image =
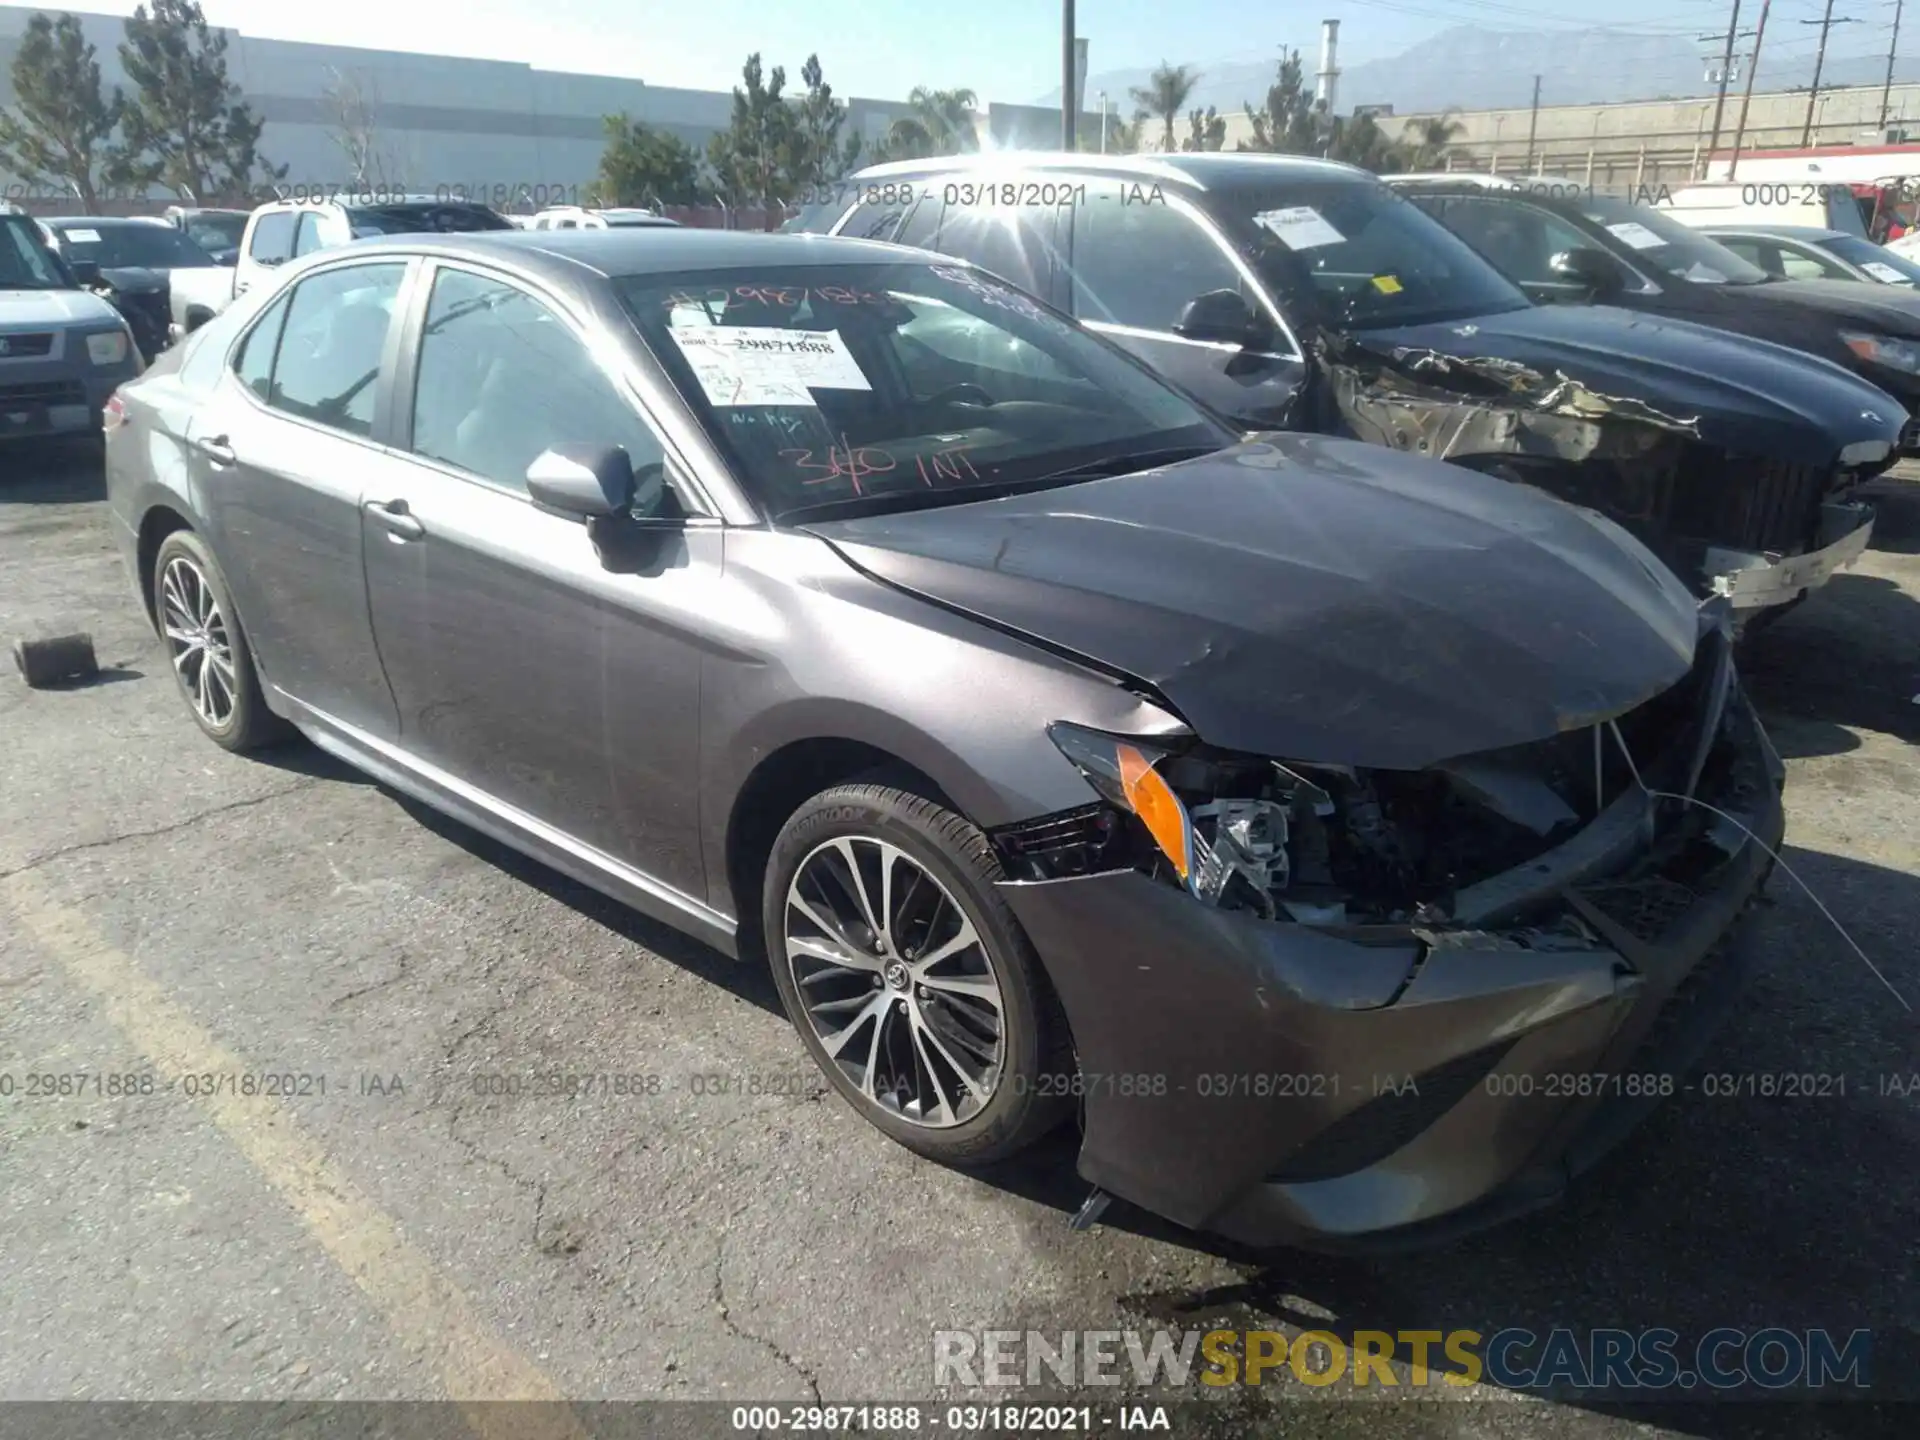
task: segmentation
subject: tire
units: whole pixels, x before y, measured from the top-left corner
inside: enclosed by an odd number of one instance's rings
[[[159,633],[176,682],[196,724],[213,742],[237,754],[260,749],[287,738],[289,726],[267,708],[253,659],[224,576],[206,545],[192,531],[180,530],[167,535],[158,547],[149,579]],[[197,644],[183,643],[172,631],[205,637]],[[214,663],[209,673],[207,654],[210,645],[216,661],[224,654],[225,664]],[[203,605],[199,588],[203,586],[210,609]],[[217,703],[222,690],[229,701],[224,707]],[[208,688],[203,693],[199,685],[203,675]]]
[[[1075,1071],[1065,1020],[1032,947],[994,885],[1003,874],[983,833],[965,818],[924,797],[884,784],[854,783],[823,791],[798,808],[776,838],[765,873],[762,920],[770,964],[787,1013],[821,1071],[862,1116],[905,1147],[946,1165],[977,1166],[1007,1158],[1033,1144],[1073,1112],[1070,1083]],[[834,882],[850,874],[849,855],[862,865],[868,894],[878,891],[878,865],[894,867],[894,913],[882,923],[892,939],[877,944],[850,889]],[[976,1022],[997,1007],[999,1032],[991,1063],[976,1048],[986,1027]],[[933,954],[959,940],[963,921],[977,938],[942,960]],[[971,1090],[961,1078],[961,1064],[991,1083]],[[981,999],[984,982],[993,985],[998,1007]],[[829,1039],[841,1041],[838,1061],[828,1050]],[[835,963],[848,958],[873,971]],[[790,902],[797,893],[812,914]]]

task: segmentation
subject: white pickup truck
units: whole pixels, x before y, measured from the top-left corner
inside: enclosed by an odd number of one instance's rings
[[[422,196],[379,197],[323,198],[268,202],[251,213],[241,240],[236,264],[178,272],[171,293],[171,337],[177,340],[222,312],[239,294],[268,281],[276,268],[301,255],[371,236],[427,232],[463,232],[513,229],[511,222],[479,203]]]

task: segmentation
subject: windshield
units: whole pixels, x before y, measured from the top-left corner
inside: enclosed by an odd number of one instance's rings
[[[167,269],[211,266],[214,262],[205,251],[172,226],[143,223],[99,224],[79,222],[51,225],[69,261],[90,261],[104,268],[144,268]]]
[[[1227,228],[1283,303],[1310,309],[1324,322],[1341,328],[1362,329],[1454,319],[1529,307],[1526,296],[1448,229],[1384,185],[1347,182],[1284,184],[1258,191],[1242,190],[1208,198],[1208,213]]]
[[[224,215],[202,213],[188,218],[184,224],[184,232],[190,240],[210,252],[237,249],[241,242],[248,216],[244,213]]]
[[[1084,467],[1124,468],[1122,457],[1153,454],[1155,461],[1224,448],[1238,437],[1121,353],[987,273],[959,265],[869,263],[628,277],[615,283],[648,344],[769,516],[856,513],[968,501],[1037,485],[1068,482],[1059,472]]]
[[[1677,221],[1656,208],[1605,195],[1589,194],[1578,200],[1578,209],[1591,221],[1605,228],[1618,242],[1632,249],[1643,262],[1658,268],[1670,276],[1696,283],[1746,285],[1766,283],[1770,277],[1762,270],[1709,237]]]
[[[510,221],[484,206],[458,203],[424,203],[420,204],[348,208],[346,212],[353,238],[386,235],[426,233],[459,233],[515,229]]]
[[[1865,271],[1883,283],[1912,287],[1920,280],[1920,264],[1884,247],[1851,235],[1842,235],[1820,240],[1821,246],[1841,259]]]
[[[44,245],[31,220],[17,216],[0,216],[0,289],[69,289],[69,283],[51,252]]]

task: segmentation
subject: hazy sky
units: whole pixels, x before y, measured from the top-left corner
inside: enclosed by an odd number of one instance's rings
[[[972,88],[985,100],[1028,102],[1058,87],[1061,17],[1052,0],[541,0],[201,0],[210,22],[263,37],[524,61],[541,68],[636,76],[656,84],[708,89],[730,89],[748,50],[760,49],[767,65],[783,64],[792,78],[809,53],[818,52],[828,80],[840,94],[896,99],[916,85]],[[1691,37],[1728,26],[1729,0],[1613,0],[1600,11],[1587,0],[1324,0],[1318,4],[1276,5],[1253,0],[1077,0],[1078,32],[1090,40],[1091,72],[1150,66],[1164,59],[1198,64],[1276,56],[1283,44],[1316,56],[1320,19],[1340,19],[1342,59],[1348,63],[1400,53],[1442,28],[1539,29],[1606,24]],[[1776,0],[1768,20],[1767,56],[1812,55],[1823,0]],[[1860,21],[1833,29],[1832,53],[1885,52],[1894,0],[1849,0],[1837,10]],[[105,13],[131,13],[133,0],[82,0],[74,7]],[[1920,6],[1909,7],[1905,27],[1920,47]],[[1742,29],[1758,17],[1759,0],[1744,0]]]

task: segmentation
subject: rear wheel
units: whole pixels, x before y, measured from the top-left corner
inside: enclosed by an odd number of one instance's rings
[[[770,856],[763,898],[763,922],[775,978],[789,1016],[829,1080],[870,1122],[907,1147],[947,1164],[982,1164],[1012,1155],[1034,1142],[1069,1114],[1072,1065],[1064,1021],[1025,935],[993,886],[1003,876],[985,836],[965,818],[921,796],[878,784],[851,784],[824,791],[803,805],[782,829]]]
[[[288,727],[267,708],[249,648],[223,575],[210,552],[192,531],[174,531],[162,541],[154,558],[152,581],[155,612],[177,684],[197,725],[216,743],[236,753],[256,749],[284,738]]]

